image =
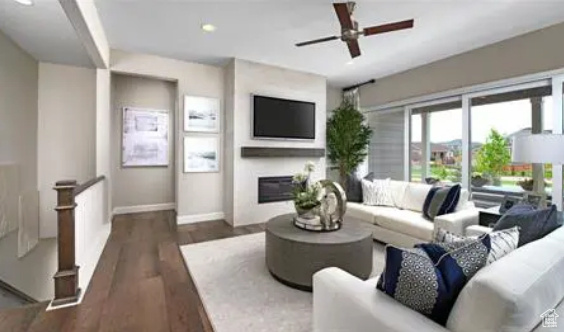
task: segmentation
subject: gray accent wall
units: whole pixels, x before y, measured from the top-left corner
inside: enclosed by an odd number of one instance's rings
[[[373,129],[373,135],[370,143],[368,161],[368,171],[374,173],[375,177],[380,179],[389,178],[396,180],[403,180],[404,172],[404,113],[400,111],[398,112],[371,112],[366,115],[368,124]]]
[[[157,79],[115,74],[112,77],[112,119],[111,123],[112,159],[112,175],[113,179],[112,206],[118,208],[146,205],[175,203],[174,184],[174,131],[174,124],[176,89],[176,83]],[[169,165],[165,167],[146,167],[124,168],[121,165],[122,127],[122,107],[136,107],[156,109],[169,111]]]
[[[383,78],[377,79],[375,84],[369,85],[361,88],[361,103],[362,107],[383,105],[390,102],[401,101],[406,99],[484,83],[564,68],[564,43],[561,42],[564,35],[564,23],[553,26],[509,39],[410,70]]]

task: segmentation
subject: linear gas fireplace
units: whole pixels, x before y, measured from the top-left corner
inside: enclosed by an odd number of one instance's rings
[[[292,176],[283,176],[281,177],[260,177],[258,183],[258,204],[272,202],[287,201],[292,200]]]

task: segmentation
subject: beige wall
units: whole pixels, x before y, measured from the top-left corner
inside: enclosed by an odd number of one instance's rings
[[[176,81],[177,87],[176,105],[178,105],[175,119],[176,135],[176,151],[175,155],[176,179],[176,194],[177,212],[179,219],[183,217],[190,218],[202,218],[223,213],[223,166],[220,164],[220,172],[214,173],[183,173],[183,158],[182,141],[185,134],[182,129],[183,105],[183,95],[212,97],[219,98],[223,105],[224,87],[224,75],[223,68],[186,62],[155,56],[112,50],[111,55],[111,70],[115,72],[159,78]]]
[[[39,119],[38,142],[38,181],[40,193],[40,214],[41,226],[40,231],[41,237],[51,237],[56,236],[56,214],[53,209],[56,205],[56,194],[53,188],[56,181],[68,179],[73,179],[81,183],[93,178],[96,174],[96,70],[90,69],[45,63],[40,63],[39,70],[38,115]]]
[[[114,208],[171,203],[175,203],[174,192],[174,135],[169,136],[169,158],[170,162],[168,167],[145,167],[121,168],[122,108],[127,106],[132,107],[150,108],[169,111],[170,119],[169,126],[170,134],[174,134],[174,114],[176,94],[176,85],[172,82],[154,79],[114,74],[112,78],[112,120],[111,124],[112,136],[113,201]]]
[[[360,94],[362,107],[383,105],[387,103],[473,85],[505,79],[557,69],[564,68],[564,44],[562,40],[564,33],[564,23],[481,48],[385,78],[377,79],[375,84],[362,88]]]
[[[24,192],[37,191],[37,144],[38,116],[37,112],[38,98],[38,62],[31,57],[0,32],[0,159],[0,163],[17,163],[20,167],[20,190]],[[46,300],[52,298],[53,286],[51,281],[56,269],[56,248],[54,239],[42,240],[32,251],[22,258],[18,259],[18,233],[16,230],[0,240],[0,279],[29,295],[39,300]]]

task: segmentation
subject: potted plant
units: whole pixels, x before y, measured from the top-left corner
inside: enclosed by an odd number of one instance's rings
[[[489,180],[485,177],[483,177],[482,173],[478,172],[473,172],[471,178],[471,183],[473,187],[482,187],[487,184],[488,184]]]
[[[346,183],[347,175],[355,171],[360,164],[364,161],[368,154],[368,148],[373,130],[366,124],[364,115],[348,102],[343,102],[338,108],[334,110],[331,116],[327,121],[327,142],[328,158],[334,167],[338,169],[339,175],[339,181],[342,187],[346,189]]]
[[[299,216],[306,219],[315,219],[319,214],[319,210],[321,203],[320,198],[321,187],[320,182],[312,183],[311,176],[315,169],[315,164],[312,162],[307,162],[304,167],[304,171],[296,174],[293,177],[293,184],[294,186],[292,194],[295,208]]]

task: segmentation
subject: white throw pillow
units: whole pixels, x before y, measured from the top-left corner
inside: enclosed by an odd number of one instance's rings
[[[389,206],[394,207],[395,205],[392,197],[390,185],[390,178],[383,180],[378,180],[376,179],[371,182],[367,180],[363,179],[361,183],[362,183],[363,195],[363,204],[367,205],[378,206]]]

